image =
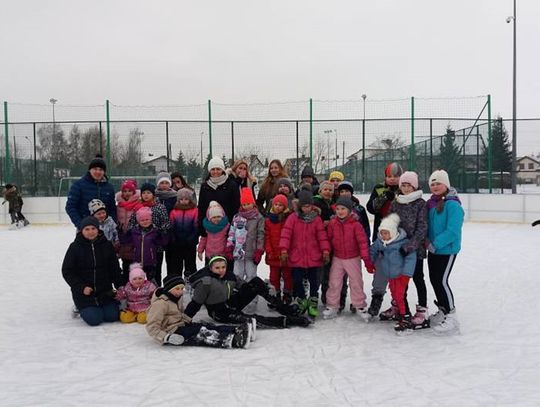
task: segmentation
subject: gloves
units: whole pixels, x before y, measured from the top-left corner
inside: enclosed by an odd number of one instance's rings
[[[370,262],[366,264],[366,270],[369,272],[367,273],[373,274],[376,270],[374,265]]]
[[[234,259],[233,254],[233,248],[231,247],[227,247],[225,252],[225,256],[228,261],[232,261]]]
[[[263,250],[259,249],[256,249],[253,256],[253,261],[255,265],[258,265],[260,263],[263,253],[264,253]]]
[[[393,191],[389,190],[387,190],[384,194],[384,195],[388,201],[393,201],[395,197],[395,193]]]
[[[330,263],[330,256],[329,252],[325,251],[323,253],[323,258],[324,264],[326,264]]]
[[[279,257],[280,261],[280,263],[282,266],[286,266],[288,261],[288,253],[285,251],[283,251]]]
[[[428,251],[432,253],[435,253],[436,250],[432,243],[429,243],[426,248],[427,248]]]
[[[402,246],[401,248],[400,246],[399,252],[401,256],[405,257],[410,254],[409,253],[408,251],[407,253],[407,250]]]
[[[176,346],[178,346],[182,345],[184,341],[184,337],[178,334],[173,333],[171,334],[167,334],[164,339],[164,344],[168,344]]]

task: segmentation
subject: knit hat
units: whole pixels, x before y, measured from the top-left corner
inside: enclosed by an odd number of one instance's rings
[[[302,171],[301,174],[301,178],[310,177],[314,177],[314,172],[313,168],[309,165],[306,165]]]
[[[224,261],[227,265],[227,261],[226,257],[217,255],[215,256],[214,256],[209,260],[208,267],[211,267],[212,264],[217,261]]]
[[[390,234],[391,239],[395,239],[397,237],[398,233],[398,227],[400,222],[400,218],[398,214],[393,213],[382,219],[382,220],[379,227],[379,231],[384,230],[385,230],[391,233]]]
[[[298,206],[300,207],[305,205],[309,205],[313,204],[313,200],[311,192],[304,190],[302,190],[298,192]]]
[[[216,201],[211,201],[209,204],[206,214],[207,218],[210,219],[217,216],[224,217],[225,213],[223,207]]]
[[[289,178],[280,178],[278,182],[278,186],[284,185],[288,186],[288,187],[291,192],[294,189],[291,181]]]
[[[213,157],[209,162],[207,167],[208,171],[209,171],[214,168],[219,168],[225,171],[225,165],[223,161],[220,157]]]
[[[343,181],[339,183],[337,189],[338,191],[345,190],[350,191],[352,195],[354,192],[354,188],[352,183],[348,181]]]
[[[181,189],[177,191],[177,200],[179,201],[182,199],[187,199],[191,202],[196,205],[196,200],[194,196],[194,194],[192,190],[188,188],[181,188]]]
[[[167,172],[160,172],[156,177],[156,185],[158,185],[162,182],[164,181],[168,182],[169,186],[172,186],[172,182],[170,174]]]
[[[418,176],[415,172],[411,171],[405,171],[400,177],[399,181],[399,185],[400,189],[403,183],[409,183],[416,191],[418,188]]]
[[[351,198],[344,196],[342,196],[338,198],[336,202],[336,207],[339,206],[343,206],[345,207],[350,211],[348,212],[352,211],[353,205]]]
[[[274,205],[276,203],[281,203],[286,209],[288,206],[288,200],[286,196],[282,194],[277,194],[272,200],[272,205]]]
[[[136,213],[136,219],[138,223],[145,220],[152,220],[152,210],[148,207],[142,206]]]
[[[86,216],[88,217],[83,218],[81,222],[80,223],[80,230],[81,230],[88,226],[93,226],[97,229],[99,229],[99,223],[97,219],[95,217],[91,216]]]
[[[240,194],[240,201],[241,205],[251,203],[251,204],[255,204],[256,203],[251,188],[249,188],[245,187],[241,189]]]
[[[431,185],[434,183],[440,183],[445,184],[447,188],[451,187],[448,174],[445,170],[437,170],[433,172],[429,178],[429,185]]]
[[[92,159],[89,165],[88,170],[92,169],[93,168],[100,168],[106,171],[106,164],[103,158],[100,154],[97,154],[94,159]]]
[[[327,187],[331,189],[333,192],[334,188],[334,184],[329,181],[322,181],[319,186],[319,190],[318,188],[319,194],[323,187]]]
[[[101,200],[97,199],[93,199],[89,202],[88,207],[88,209],[91,215],[93,215],[99,211],[102,210],[106,210],[106,206]]]
[[[340,182],[344,180],[345,178],[344,174],[342,172],[338,171],[332,171],[329,176],[329,180],[336,179],[338,179]]]
[[[182,286],[183,287],[185,286],[185,282],[181,276],[177,275],[167,275],[163,280],[163,289],[168,292],[178,286]]]
[[[137,188],[137,183],[136,181],[131,179],[128,179],[124,181],[121,186],[121,191],[125,190],[129,190],[135,192]]]
[[[393,176],[401,176],[403,172],[403,170],[401,166],[396,162],[391,162],[393,163],[388,164],[385,169],[385,175],[386,177]]]
[[[141,195],[144,191],[148,191],[151,192],[154,196],[155,194],[155,187],[153,184],[149,183],[145,183],[140,187]]]
[[[143,279],[146,279],[146,275],[140,263],[132,263],[129,267],[130,270],[129,275],[129,280],[131,283],[133,279],[137,277],[143,277]]]

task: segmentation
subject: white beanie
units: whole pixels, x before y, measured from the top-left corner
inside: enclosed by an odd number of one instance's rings
[[[394,240],[398,235],[398,227],[400,222],[400,218],[398,214],[393,213],[383,218],[379,227],[379,231],[384,230],[388,231],[390,234],[391,240]]]
[[[224,209],[222,207],[217,201],[211,201],[209,204],[207,211],[207,218],[210,219],[213,217],[219,216],[224,217],[225,215]]]
[[[225,171],[225,165],[223,161],[220,157],[214,157],[209,161],[208,166],[208,171],[209,171],[214,168],[219,168]]]
[[[433,172],[429,178],[429,183],[430,187],[433,183],[440,183],[445,184],[447,188],[451,187],[448,174],[445,170],[437,170]]]

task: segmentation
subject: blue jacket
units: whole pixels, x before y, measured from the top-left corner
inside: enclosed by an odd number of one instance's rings
[[[70,188],[65,208],[66,212],[77,229],[79,229],[80,223],[83,218],[90,215],[88,204],[92,199],[100,199],[106,206],[107,213],[116,223],[116,213],[115,192],[113,186],[108,181],[106,177],[101,182],[96,182],[88,171],[88,173],[75,182]]]
[[[414,273],[417,257],[416,252],[412,252],[404,257],[400,254],[399,250],[401,247],[409,242],[406,233],[403,229],[399,228],[399,234],[397,238],[389,244],[385,246],[379,236],[375,242],[370,246],[370,255],[372,260],[375,265],[377,273],[381,272],[389,279],[397,278],[401,275],[412,277]]]
[[[453,254],[457,254],[461,248],[461,241],[462,229],[464,218],[464,211],[459,201],[453,200],[446,200],[442,212],[438,214],[435,207],[428,210],[428,238],[435,249],[435,254],[442,254],[446,255]]]

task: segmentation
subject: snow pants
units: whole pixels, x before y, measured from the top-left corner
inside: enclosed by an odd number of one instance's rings
[[[257,267],[251,258],[246,258],[235,260],[233,271],[236,276],[241,280],[249,282],[254,279],[257,275]],[[245,312],[251,313],[255,313],[257,306],[257,296],[255,296],[249,304]]]
[[[361,258],[359,257],[348,259],[341,259],[334,256],[332,262],[329,278],[329,287],[326,296],[327,306],[331,308],[338,308],[343,284],[343,277],[348,274],[351,293],[351,304],[356,308],[362,308],[366,307],[366,296],[364,289],[361,266]]]
[[[293,281],[291,269],[288,267],[284,267],[270,266],[270,273],[269,280],[272,285],[277,291],[281,291],[281,278],[283,278],[284,284],[283,291],[292,294],[293,286]]]
[[[409,276],[401,275],[396,278],[390,279],[388,282],[390,289],[391,295],[399,310],[399,315],[406,315],[408,306],[406,307],[404,298],[405,294],[410,278]]]

